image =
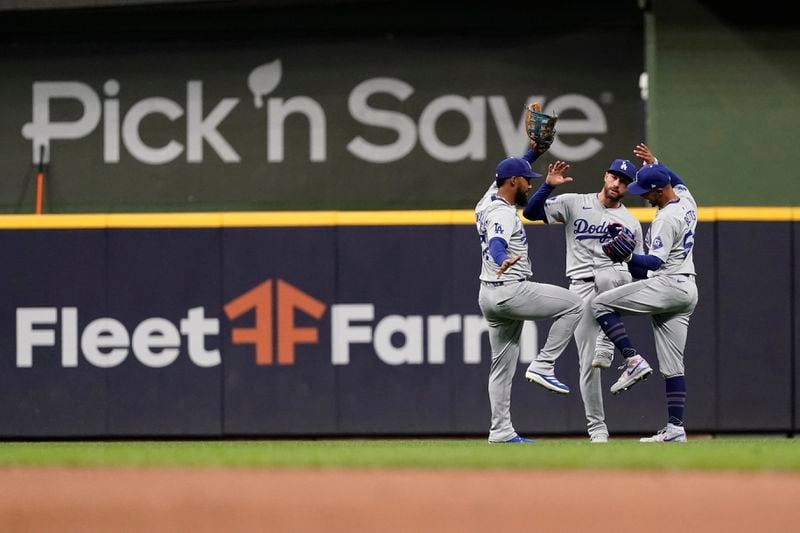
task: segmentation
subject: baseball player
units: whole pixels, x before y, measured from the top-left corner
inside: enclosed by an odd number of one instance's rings
[[[640,439],[641,442],[686,442],[684,415],[687,388],[684,373],[684,351],[690,317],[698,301],[693,255],[694,239],[697,222],[697,205],[685,184],[677,175],[657,160],[645,144],[639,144],[634,149],[634,154],[642,159],[644,164],[628,188],[628,192],[642,196],[658,210],[645,238],[646,254],[635,253],[628,243],[621,251],[611,246],[606,250],[612,260],[627,262],[633,276],[639,280],[598,295],[591,304],[593,314],[603,330],[625,357],[622,375],[610,389],[615,394],[628,389],[652,373],[650,365],[637,351],[628,336],[620,315],[650,315],[655,341],[659,369],[665,380],[668,421],[666,427],[653,436]],[[614,237],[614,241],[618,244],[626,239]]]
[[[600,329],[591,312],[590,303],[597,294],[632,281],[627,266],[613,262],[604,253],[601,246],[608,238],[608,224],[619,223],[632,230],[638,243],[637,253],[642,253],[642,231],[640,222],[620,203],[628,185],[635,178],[636,166],[628,160],[618,159],[613,161],[604,175],[603,186],[599,193],[579,194],[570,193],[548,198],[549,194],[562,183],[557,176],[549,176],[532,197],[522,214],[528,220],[541,220],[547,223],[560,222],[565,224],[566,256],[566,275],[570,281],[569,289],[584,301],[584,314],[574,334],[579,356],[580,372],[580,386],[590,439],[594,443],[608,442],[608,431],[605,421],[601,384],[601,368],[609,368],[613,357],[614,346]]]
[[[511,423],[510,408],[512,380],[515,374],[520,351],[519,341],[524,321],[555,317],[544,346],[526,371],[526,378],[553,392],[566,394],[570,389],[555,377],[554,364],[567,345],[582,315],[582,301],[579,296],[561,287],[528,281],[532,273],[526,232],[517,209],[526,205],[532,179],[542,177],[531,170],[529,159],[510,157],[500,162],[496,168],[495,181],[476,206],[476,223],[481,246],[482,267],[480,277],[479,306],[489,325],[489,337],[492,355],[488,386],[491,410],[490,443],[529,443],[533,441],[519,436]],[[568,164],[558,161],[548,166],[548,180],[571,181],[563,175],[569,168]]]

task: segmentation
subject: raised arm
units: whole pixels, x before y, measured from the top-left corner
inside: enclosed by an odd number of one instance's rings
[[[539,158],[543,154],[548,150],[546,149],[541,149],[534,140],[532,141],[527,152],[521,157],[526,160],[531,164]]]
[[[634,155],[642,160],[644,164],[659,163],[659,161],[645,143],[639,143],[633,150]],[[679,185],[687,186],[680,177],[662,163],[662,165],[668,173],[670,177],[670,183],[673,188]]]
[[[532,195],[523,211],[523,216],[529,220],[540,220],[547,222],[545,210],[545,203],[550,193],[559,185],[573,181],[573,178],[564,175],[571,168],[569,164],[561,161],[557,161],[548,166],[548,173],[545,180],[536,192]]]

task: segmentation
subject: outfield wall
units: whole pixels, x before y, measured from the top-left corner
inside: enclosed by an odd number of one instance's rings
[[[13,260],[0,264],[3,283],[0,293],[0,436],[18,438],[70,437],[486,434],[489,412],[486,388],[490,351],[477,304],[479,249],[469,211],[259,214],[127,215],[4,217],[0,238],[2,249],[13,250]],[[727,220],[742,213],[723,208],[702,210],[695,250],[700,301],[692,321],[686,355],[689,389],[688,426],[695,431],[793,431],[797,430],[798,284],[798,210],[750,210],[752,221]],[[518,430],[538,434],[581,434],[584,430],[575,347],[572,343],[559,362],[559,376],[575,390],[567,398],[550,394],[524,380],[522,361],[514,384],[513,416]],[[611,432],[647,432],[659,428],[664,419],[663,386],[657,377],[619,397],[605,396]],[[538,224],[528,227],[536,280],[565,285],[563,228]],[[652,335],[646,318],[628,319],[633,340],[654,363]],[[543,342],[548,321],[526,332],[525,359]],[[604,390],[617,378],[614,370],[604,372]]]

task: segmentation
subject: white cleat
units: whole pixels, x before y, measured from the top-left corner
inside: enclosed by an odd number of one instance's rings
[[[647,379],[653,371],[649,364],[642,356],[638,354],[625,360],[625,364],[620,367],[623,371],[620,377],[617,381],[610,389],[613,394],[617,394],[622,391],[626,391],[638,382]]]
[[[603,444],[608,443],[609,438],[607,434],[601,433],[597,433],[590,436],[590,442],[594,444]]]
[[[640,442],[645,443],[686,443],[687,441],[685,430],[682,426],[678,426],[668,423],[666,427],[658,431],[657,434],[651,437],[646,437],[640,438]]]

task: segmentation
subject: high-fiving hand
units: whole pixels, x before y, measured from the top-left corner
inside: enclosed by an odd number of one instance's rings
[[[565,173],[569,170],[570,166],[569,164],[562,161],[556,161],[556,162],[548,165],[548,173],[545,180],[548,185],[556,187],[565,183],[573,182],[573,178],[565,176]]]

